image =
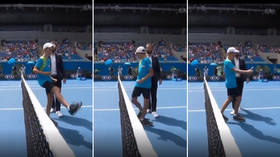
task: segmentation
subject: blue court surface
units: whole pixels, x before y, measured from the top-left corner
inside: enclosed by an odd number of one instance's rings
[[[60,132],[74,153],[78,157],[92,157],[92,80],[79,81],[77,80],[67,80],[66,84],[62,86],[62,93],[65,99],[70,103],[79,101],[83,101],[83,107],[73,116],[70,115],[67,110],[62,106],[61,111],[65,116],[59,119],[56,114],[52,113],[51,116],[58,124],[58,128]],[[20,83],[20,81],[0,81],[0,93],[1,97],[0,110],[0,121],[1,125],[0,130],[0,156],[7,156],[14,157],[19,156],[23,157],[27,156],[26,142],[25,131],[24,119],[24,115],[22,107],[22,93]],[[39,85],[36,80],[27,80],[27,82],[31,88],[37,98],[43,107],[45,108],[47,100],[45,90],[41,87]]]
[[[159,157],[168,157],[172,156],[181,157],[186,157],[186,81],[163,81],[162,85],[159,85],[158,92],[157,112],[161,116],[156,119],[150,114],[145,115],[154,123],[154,127],[146,127],[144,128],[152,145]],[[121,128],[118,93],[117,82],[94,82],[94,146],[95,147],[94,151],[95,157],[107,157],[111,156],[118,157],[122,157],[122,141]],[[122,82],[130,99],[134,87],[135,81],[124,81]],[[143,101],[142,95],[138,102],[142,103]],[[139,113],[137,109],[135,113]]]
[[[225,112],[225,115],[230,119],[227,123],[243,157],[262,157],[266,156],[273,157],[278,157],[280,153],[280,106],[279,102],[280,96],[280,81],[271,81],[269,82],[249,82],[248,84],[244,83],[243,98],[242,98],[240,114],[246,119],[246,122],[239,122],[234,120],[230,114],[232,110],[231,103]],[[204,104],[204,96],[203,83],[194,83],[192,82],[188,84],[189,88],[188,94],[189,100],[189,115],[189,126],[189,139],[188,143],[189,157],[202,156],[208,156],[207,130],[206,125],[206,116]],[[208,82],[214,96],[220,109],[226,99],[227,93],[224,82]]]

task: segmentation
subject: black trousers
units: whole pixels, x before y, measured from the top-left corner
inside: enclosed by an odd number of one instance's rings
[[[243,90],[244,82],[242,78],[237,77],[236,79],[237,87],[239,91],[239,92],[241,95],[242,97]],[[235,97],[232,101],[232,108],[234,108],[235,101]]]
[[[157,96],[158,80],[157,78],[152,77],[151,80],[151,89],[150,91],[151,95],[150,99],[149,108],[150,110],[151,108],[152,112],[156,112]]]
[[[61,105],[61,104],[58,100],[54,94],[53,104],[52,102],[52,108],[55,108],[57,110],[55,111],[60,111]],[[57,79],[57,82],[54,82],[55,85],[60,88],[61,91],[62,82],[61,84],[62,79],[61,81],[61,79],[56,76],[58,75],[52,75],[53,78]]]

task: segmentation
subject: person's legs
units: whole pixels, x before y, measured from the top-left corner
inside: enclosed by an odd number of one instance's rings
[[[137,99],[140,95],[141,93],[140,92],[140,88],[136,87],[134,87],[132,94],[132,103],[136,105],[136,106],[139,110],[139,114],[142,110],[142,107],[140,103],[139,103]]]
[[[224,112],[225,110],[232,100],[232,98],[229,94],[228,97],[226,101],[224,103],[221,109],[221,112],[223,117],[225,121],[228,121],[228,119],[224,114]]]
[[[60,79],[56,76],[54,78],[58,79],[57,80],[54,84],[55,84],[55,87],[56,85],[59,89],[60,94],[61,92],[62,80]],[[61,104],[55,96],[56,101],[55,102],[56,111],[60,111]]]
[[[151,113],[152,109],[152,95],[150,95],[149,104],[148,105],[147,114],[148,112]]]
[[[238,121],[244,122],[245,120],[243,117],[238,114],[239,109],[240,105],[241,99],[240,89],[236,88],[236,93],[235,91],[236,95],[235,93],[236,97],[236,100],[234,105],[235,109],[234,107],[234,112],[233,119],[237,120]]]
[[[227,94],[228,96],[221,109],[221,112],[223,115],[224,111],[230,103],[230,101],[231,103],[234,97],[233,96],[233,89],[231,88],[227,88]]]
[[[237,96],[239,97],[236,97],[235,109],[234,108],[235,114],[234,112],[233,119],[234,119],[241,122],[244,122],[246,120],[239,114],[238,113],[238,112],[241,100],[241,96]]]
[[[59,101],[56,97],[54,94],[54,96],[52,106],[52,110],[56,111],[60,111],[60,107],[61,105]],[[58,80],[55,82],[53,81],[52,83],[60,89],[60,93],[61,91],[61,80],[56,76],[58,75],[52,75],[53,79],[54,78]]]
[[[238,92],[241,94],[241,99],[242,99],[243,85],[243,80],[241,78],[237,78],[236,80]],[[232,101],[232,104],[233,112],[230,113],[233,114],[234,114],[235,111],[234,110],[235,106],[234,108],[234,104],[236,104],[236,98],[234,97]],[[238,109],[239,111],[239,108]]]
[[[53,93],[52,96],[53,94],[53,99],[51,108],[52,112],[55,112],[56,111],[56,107],[57,101],[59,103],[57,99]]]
[[[234,98],[236,97],[232,98],[232,108],[234,111],[234,106],[236,99]]]
[[[69,111],[70,114],[73,115],[81,108],[82,104],[82,102],[73,104],[70,105],[64,98],[61,94],[60,91],[60,89],[56,86],[55,86],[53,82],[46,81],[42,86],[45,88],[47,93],[51,93],[51,99],[49,96],[48,98],[47,113],[49,114],[50,109],[53,101],[53,97],[55,97],[52,95],[55,95],[59,102],[63,104]]]
[[[234,106],[236,99],[237,98],[233,97],[232,100],[231,104],[232,102],[232,112],[229,113],[232,115],[234,114]]]
[[[55,103],[56,109],[56,111],[60,111],[61,105],[61,104],[57,98],[56,99]]]
[[[49,117],[50,115],[50,111],[52,107],[54,97],[53,93],[51,93],[48,89],[47,98],[46,113]],[[55,121],[51,118],[50,118],[54,124],[56,126],[57,126],[57,122]]]
[[[49,117],[51,109],[52,106],[54,97],[51,91],[52,86],[49,82],[45,82],[42,86],[44,89],[45,87],[45,90],[47,98],[46,112]]]
[[[233,106],[235,106],[234,110],[234,114],[237,115],[238,113],[239,108],[241,100],[241,96],[237,96],[236,98],[235,105]]]
[[[73,115],[81,108],[82,105],[81,101],[80,103],[71,104],[71,106],[65,99],[60,92],[59,88],[57,86],[53,86],[51,90],[52,92],[53,93],[54,93],[56,97],[59,101],[61,103],[68,109],[70,114]]]
[[[159,116],[157,112],[156,111],[157,100],[157,96],[158,80],[156,79],[152,81],[151,96],[152,108],[152,112],[151,112],[154,117],[157,118]]]
[[[158,87],[157,82],[159,82],[155,79],[152,80],[151,93],[151,99],[152,105],[151,106],[152,112],[156,112],[156,108],[157,98],[157,89]]]
[[[140,89],[142,94],[143,94],[144,99],[144,103],[142,111],[142,113],[143,114],[139,115],[139,118],[142,124],[147,126],[151,126],[153,125],[152,122],[151,122],[147,119],[145,119],[145,114],[146,116],[148,106],[150,101],[150,89],[146,88],[142,88]]]
[[[138,102],[137,97],[132,97],[132,103],[136,105],[136,106],[139,110],[140,113],[143,109],[140,103]]]
[[[241,78],[237,78],[236,83],[237,81],[237,88],[239,93],[238,96],[240,93],[241,97],[240,103],[242,99],[243,85],[243,80]],[[235,100],[236,101],[234,97],[233,99],[232,104],[233,112],[232,110],[231,114],[234,114],[234,107],[235,109],[234,104],[236,104]],[[239,106],[238,111],[240,108]]]
[[[53,94],[51,93],[47,93],[47,99],[46,112],[49,117],[50,113],[50,112],[53,100]]]
[[[58,117],[62,117],[63,115],[61,111],[60,112],[61,104],[57,98],[55,96],[55,101],[56,99],[55,103],[56,109],[56,113]],[[60,92],[61,94],[61,88],[59,88]]]
[[[147,112],[147,110],[149,103],[150,100],[145,98],[144,99],[144,105],[142,110],[142,114],[140,116],[140,120],[143,120],[144,119]]]
[[[239,93],[241,97],[240,99],[240,103],[241,105],[243,91],[244,84],[243,81],[240,80],[238,83],[238,87]],[[240,110],[240,106],[239,104],[239,108]]]
[[[53,88],[51,90],[52,94],[53,92],[54,94],[59,101],[61,103],[67,108],[69,108],[70,104],[66,101],[60,92],[60,90],[57,86],[53,86]]]
[[[60,111],[61,105],[61,104],[56,97],[56,103],[55,101],[56,105],[55,104],[56,108],[56,111]],[[61,88],[59,88],[59,92],[61,93]]]
[[[56,102],[57,100],[55,96],[54,97],[52,103],[52,104],[51,108],[54,112],[56,107]]]
[[[221,109],[221,113],[223,114],[225,110],[232,100],[232,98],[233,97],[229,96],[228,97],[224,103]]]
[[[56,99],[54,95],[53,98],[53,99],[50,112],[51,112],[51,113],[56,111],[55,107],[56,109]]]

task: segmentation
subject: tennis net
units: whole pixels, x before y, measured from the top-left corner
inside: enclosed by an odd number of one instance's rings
[[[204,86],[205,100],[206,118],[207,124],[208,140],[208,144],[209,156],[212,157],[240,157],[242,156],[240,151],[235,141],[228,126],[225,122],[223,118],[219,108],[214,98],[209,86],[205,77],[204,78]]]
[[[118,76],[118,80],[119,100],[120,114],[121,122],[122,138],[123,156],[126,157],[157,157],[157,155],[153,148],[152,144],[151,144],[141,123],[137,116],[135,111],[129,98],[120,79],[120,76]]]
[[[54,124],[38,101],[31,89],[26,82],[22,73],[21,75],[21,83],[23,99],[24,116],[26,136],[27,152],[28,157],[74,157],[74,154]]]

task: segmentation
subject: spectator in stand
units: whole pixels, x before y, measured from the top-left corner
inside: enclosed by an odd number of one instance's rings
[[[225,49],[229,47],[229,45],[222,45],[222,44],[218,42],[219,43],[189,43],[189,45],[188,50],[189,48],[188,55],[189,61],[193,60],[195,59],[200,60],[201,63],[212,63],[210,62],[223,63],[225,56]],[[259,53],[264,52],[276,52],[276,53],[280,52],[280,48],[275,47],[271,47],[264,45],[256,44],[256,46],[253,46],[252,42],[247,42],[243,43],[239,42],[236,45],[237,49],[238,49],[243,53],[244,59],[250,61],[255,62],[258,58],[262,59],[259,57]]]
[[[39,55],[39,45],[43,45],[43,41],[38,42],[38,40],[26,40],[8,41],[2,40],[0,49],[2,61],[5,61],[5,58],[16,58],[17,60],[22,62],[27,61],[35,61],[38,59]],[[56,41],[57,45],[57,53],[60,54],[65,57],[69,57],[70,61],[72,58],[79,59],[79,57],[76,51],[77,46],[78,47],[77,43],[75,46],[76,41],[73,41],[65,40],[61,42],[60,41]],[[89,43],[89,47],[91,46]]]
[[[114,70],[113,66],[111,66],[107,69],[109,70],[109,73],[111,77],[112,79],[114,75]]]
[[[79,66],[76,72],[75,78],[78,79],[82,76],[81,69]]]
[[[108,58],[115,58],[113,59],[117,62],[126,62],[124,61],[134,62],[137,60],[134,53],[135,51],[135,47],[139,45],[145,45],[145,43],[135,43],[135,41],[127,42],[103,42],[103,41],[95,44],[97,51],[97,60],[101,61],[103,57]],[[165,41],[160,41],[155,47],[155,55],[159,57],[160,60],[168,60],[170,56],[174,56],[172,52],[172,45]]]

